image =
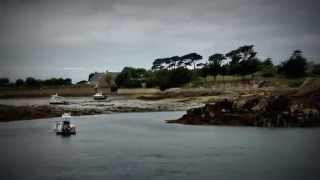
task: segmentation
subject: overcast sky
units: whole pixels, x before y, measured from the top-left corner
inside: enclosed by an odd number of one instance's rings
[[[72,77],[74,82],[88,78],[88,73],[96,71],[119,71],[125,66],[150,68],[152,62],[155,58],[186,54],[192,52],[196,52],[207,58],[208,55],[218,52],[225,53],[242,45],[249,44],[254,44],[260,58],[272,57],[275,62],[286,60],[293,50],[302,49],[306,57],[316,59],[320,58],[320,22],[319,18],[320,0],[314,0],[175,0],[60,0],[0,0],[0,77],[9,77],[12,81],[19,77],[25,78],[31,76],[39,78],[60,77]]]

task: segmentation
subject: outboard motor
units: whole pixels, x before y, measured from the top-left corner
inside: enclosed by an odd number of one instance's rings
[[[63,121],[63,127],[62,131],[63,135],[70,135],[70,128],[71,130],[70,126],[70,122],[68,121]]]

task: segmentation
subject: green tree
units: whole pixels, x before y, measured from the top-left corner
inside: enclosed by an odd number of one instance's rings
[[[201,60],[202,60],[202,56],[194,52],[192,53],[190,53],[185,55],[181,57],[181,60],[182,62],[178,64],[182,64],[180,65],[184,64],[185,68],[186,66],[190,66],[192,65],[195,71],[197,64],[197,62]]]
[[[276,74],[276,68],[273,63],[271,58],[268,58],[262,62],[261,65],[260,70],[261,68],[261,76],[266,77],[274,77]]]
[[[274,65],[271,58],[269,58],[265,59],[262,63],[262,66],[265,66],[263,67],[268,66],[272,66],[273,68]]]
[[[25,82],[26,86],[32,87],[36,86],[40,86],[40,81],[35,79],[36,78],[31,77],[27,77],[29,78],[26,78]]]
[[[168,65],[167,66],[168,69],[176,69],[178,67],[179,63],[180,61],[181,63],[181,57],[177,56],[173,56],[171,57],[166,60]]]
[[[5,86],[9,85],[10,82],[8,78],[0,78],[0,86]]]
[[[242,69],[246,67],[244,66],[250,65],[250,66],[256,63],[257,57],[256,59],[257,52],[255,52],[254,47],[254,45],[246,45],[238,48],[227,53],[226,54],[225,56],[230,59],[228,70],[230,74],[239,74],[241,75],[246,74],[244,69]],[[250,61],[248,62],[243,62],[245,61]],[[252,73],[252,71],[249,72]]]
[[[22,79],[17,79],[15,83],[16,86],[19,87],[23,86],[24,84],[24,80]]]
[[[145,82],[145,76],[147,72],[145,69],[141,68],[139,68],[125,67],[118,75],[115,80],[115,82],[118,87],[129,88],[137,88],[141,87],[143,82]]]
[[[212,55],[211,55],[208,60],[209,62],[209,71],[210,75],[213,75],[214,76],[214,80],[216,80],[216,76],[222,72],[222,63],[226,58],[223,54],[217,53]]]
[[[251,73],[251,75],[260,70],[261,66],[261,62],[256,58],[252,58],[254,59],[250,59],[243,61],[240,62],[240,68],[238,73],[242,76],[250,75]]]
[[[156,85],[157,84],[161,90],[163,90],[174,87],[179,87],[191,81],[193,75],[191,71],[186,68],[180,67],[172,70],[167,70],[165,69],[157,71],[154,73]]]
[[[71,78],[68,78],[64,79],[64,80],[63,84],[66,85],[72,85],[72,79]]]
[[[285,75],[286,77],[291,78],[295,78],[302,77],[306,75],[307,64],[307,60],[303,57],[302,52],[301,50],[295,50],[292,54],[290,58],[286,61],[282,62],[279,68],[279,72]]]

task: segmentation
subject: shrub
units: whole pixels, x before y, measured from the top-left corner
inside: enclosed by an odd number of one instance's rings
[[[17,79],[15,83],[16,86],[19,87],[23,86],[24,84],[24,80],[20,79]]]
[[[0,86],[5,86],[9,85],[9,81],[10,82],[8,78],[0,78]]]
[[[129,88],[138,88],[142,87],[142,83],[144,83],[147,72],[145,69],[139,68],[125,67],[117,77],[116,76],[115,82],[118,87]]]
[[[298,50],[295,50],[289,60],[283,62],[279,68],[279,73],[281,73],[285,75],[286,77],[291,78],[295,78],[302,77],[306,75],[307,62],[305,58],[302,56],[302,52]]]
[[[155,72],[155,79],[161,91],[162,90],[163,90],[174,87],[178,87],[190,82],[192,79],[193,75],[191,71],[185,68],[176,68],[178,69],[170,70],[162,70]]]
[[[270,77],[274,77],[276,74],[276,69],[272,66],[265,66],[267,67],[263,67],[263,69],[261,71],[261,76],[263,77],[267,77],[265,78]]]

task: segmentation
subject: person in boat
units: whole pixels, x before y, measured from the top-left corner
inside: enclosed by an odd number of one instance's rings
[[[63,130],[62,128],[63,133],[69,133],[71,128],[70,123],[69,121],[63,121]]]

